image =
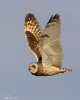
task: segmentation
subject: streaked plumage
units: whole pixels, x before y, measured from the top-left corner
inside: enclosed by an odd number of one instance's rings
[[[30,14],[27,14],[25,18],[24,29],[25,34],[27,42],[29,49],[33,52],[37,59],[37,62],[33,63],[31,63],[29,67],[29,71],[33,74],[39,76],[47,76],[54,75],[60,73],[68,72],[72,72],[72,70],[70,69],[65,68],[61,68],[63,57],[62,46],[61,48],[60,39],[59,40],[61,31],[60,24],[60,16],[57,14],[53,16],[54,15],[52,15],[45,28],[43,32],[42,31],[37,20],[34,15],[35,14],[28,13]]]

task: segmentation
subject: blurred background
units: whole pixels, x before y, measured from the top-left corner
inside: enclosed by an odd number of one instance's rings
[[[80,98],[80,48],[80,0],[30,0],[21,0],[23,1],[15,0],[0,0],[0,100],[79,100]],[[45,77],[38,77],[30,74],[28,70],[29,64],[32,62],[36,62],[36,59],[32,53],[28,48],[25,37],[24,32],[24,23],[25,15],[28,13],[34,13],[43,31],[45,27],[45,26],[52,14],[56,14],[57,12],[60,16],[61,22],[61,43],[63,48],[64,56],[63,63],[62,67],[66,68],[70,68],[74,70],[74,72],[70,73],[59,74],[57,75]]]

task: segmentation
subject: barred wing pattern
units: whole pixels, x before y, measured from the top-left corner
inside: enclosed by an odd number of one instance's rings
[[[29,14],[26,15],[25,19],[24,30],[27,41],[29,49],[33,52],[37,59],[38,61],[41,57],[40,52],[39,53],[39,48],[38,43],[39,45],[39,41],[41,38],[42,32],[38,22],[37,21],[37,20],[34,15],[34,14],[29,13]]]
[[[30,14],[27,14],[25,18],[24,29],[25,34],[27,42],[29,49],[33,52],[37,59],[37,62],[34,62],[29,65],[29,70],[31,74],[38,76],[49,76],[54,75],[60,73],[68,72],[72,72],[72,69],[62,68],[61,67],[63,58],[63,54],[62,49],[60,42],[60,35],[61,31],[60,26],[60,16],[57,14],[53,16],[54,15],[52,15],[45,28],[43,32],[42,32],[38,23],[34,15],[35,14],[28,13]]]
[[[58,14],[57,14],[54,16],[52,15],[44,30],[42,34],[42,37],[40,41],[40,45],[39,49],[42,57],[42,63],[44,67],[48,67],[52,66],[61,67],[63,56],[62,48],[59,40],[60,35],[61,31],[60,26],[60,18]]]

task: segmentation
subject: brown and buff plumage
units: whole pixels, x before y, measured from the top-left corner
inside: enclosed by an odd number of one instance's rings
[[[54,75],[60,73],[68,72],[72,72],[72,70],[70,69],[65,68],[61,68],[63,57],[62,46],[61,48],[60,39],[59,41],[61,31],[60,24],[60,16],[57,14],[53,16],[54,15],[52,15],[45,28],[43,32],[42,31],[37,20],[34,15],[35,14],[28,13],[30,14],[27,14],[25,18],[24,29],[25,34],[27,42],[29,49],[33,52],[37,59],[37,62],[33,63],[31,63],[29,67],[29,71],[33,74],[37,76],[47,76]]]

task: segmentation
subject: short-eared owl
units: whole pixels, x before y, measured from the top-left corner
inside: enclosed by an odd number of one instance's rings
[[[35,14],[28,13],[30,14],[27,14],[25,18],[24,29],[25,35],[27,40],[27,44],[28,44],[30,50],[33,52],[37,59],[37,62],[31,63],[29,67],[29,72],[30,70],[31,74],[38,76],[47,76],[54,75],[60,73],[68,72],[72,72],[72,70],[70,69],[65,68],[61,68],[63,56],[62,48],[60,43],[60,39],[59,41],[61,31],[60,26],[60,16],[57,14],[53,16],[54,15],[52,15],[45,28],[43,32],[42,31],[37,20],[34,15]]]

